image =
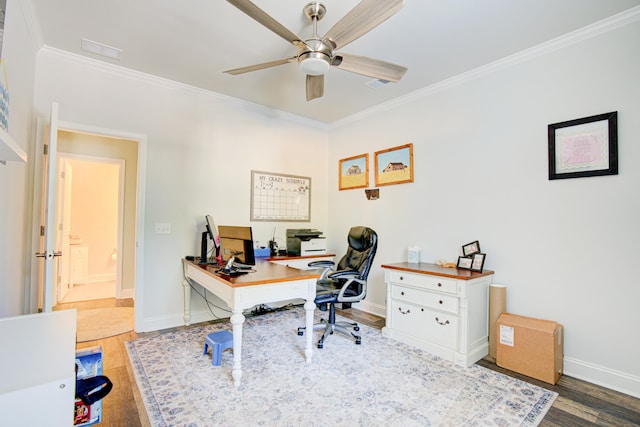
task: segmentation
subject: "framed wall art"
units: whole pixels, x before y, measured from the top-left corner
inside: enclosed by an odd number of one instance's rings
[[[400,146],[380,151],[375,152],[375,185],[378,186],[398,184],[412,182],[414,181],[413,162],[413,143]]]
[[[549,180],[609,175],[618,175],[617,122],[617,111],[603,114],[557,123],[548,125]]]
[[[369,181],[369,158],[368,154],[363,154],[339,160],[339,190],[362,188],[368,187]]]

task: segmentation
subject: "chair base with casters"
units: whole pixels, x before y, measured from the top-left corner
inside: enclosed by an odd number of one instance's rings
[[[361,336],[351,332],[350,327],[357,333],[360,329],[356,322],[336,322],[335,317],[335,306],[332,302],[329,306],[329,316],[328,320],[321,319],[319,323],[314,324],[313,329],[315,331],[324,331],[317,345],[318,350],[323,348],[325,338],[334,333],[335,331],[354,339],[357,345],[361,345]],[[298,327],[298,336],[303,336],[306,327]],[[326,311],[326,309],[322,311]]]

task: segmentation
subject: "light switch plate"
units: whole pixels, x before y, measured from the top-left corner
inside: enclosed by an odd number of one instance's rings
[[[171,224],[169,223],[155,223],[155,234],[171,234]]]

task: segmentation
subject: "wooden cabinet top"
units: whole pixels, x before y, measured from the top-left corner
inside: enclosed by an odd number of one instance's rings
[[[480,273],[469,270],[454,268],[446,268],[439,265],[427,263],[416,263],[400,262],[402,263],[385,264],[381,265],[382,268],[387,269],[411,272],[413,273],[433,275],[463,280],[470,280],[495,274],[490,270],[484,270]]]

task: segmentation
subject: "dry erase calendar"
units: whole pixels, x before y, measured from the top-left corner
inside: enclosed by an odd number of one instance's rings
[[[307,177],[258,171],[251,171],[252,175],[251,184],[251,221],[310,221],[310,210],[311,178]]]

